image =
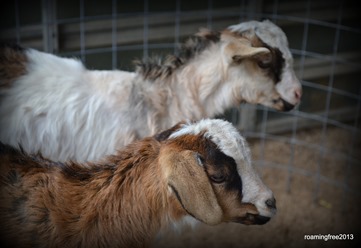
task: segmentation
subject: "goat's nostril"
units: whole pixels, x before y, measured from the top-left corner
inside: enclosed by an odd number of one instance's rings
[[[276,209],[276,202],[275,198],[273,198],[266,200],[266,202],[265,203],[268,208]]]
[[[296,89],[294,93],[296,99],[299,100],[301,99],[302,92],[301,89]]]

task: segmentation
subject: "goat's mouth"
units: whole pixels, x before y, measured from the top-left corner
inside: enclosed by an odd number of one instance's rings
[[[283,107],[282,111],[288,112],[289,111],[293,109],[294,109],[295,105],[290,103],[282,98],[279,99],[281,100],[283,104]]]
[[[270,107],[279,111],[283,111],[286,112],[290,111],[295,108],[296,105],[291,103],[280,97],[272,100],[270,105],[265,104],[265,105]]]
[[[242,217],[240,217],[234,220],[234,222],[235,222],[247,225],[262,225],[267,223],[271,218],[266,216],[264,216],[257,214],[253,214],[247,213],[246,216]]]

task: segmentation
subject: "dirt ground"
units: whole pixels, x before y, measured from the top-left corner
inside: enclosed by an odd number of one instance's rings
[[[295,145],[293,154],[289,143],[272,140],[268,140],[262,145],[259,140],[249,140],[254,161],[262,160],[285,165],[289,164],[290,156],[293,156],[292,169],[290,174],[287,166],[257,166],[263,180],[273,191],[277,200],[278,214],[268,223],[261,226],[249,226],[233,223],[228,223],[217,226],[208,226],[200,224],[194,228],[187,227],[179,233],[172,231],[168,232],[154,243],[154,247],[178,248],[183,247],[191,248],[196,247],[294,247],[357,247],[361,247],[361,195],[359,191],[361,187],[361,157],[359,153],[361,146],[359,138],[344,130],[332,128],[323,137],[320,129],[307,130],[298,132],[296,138],[308,146]],[[353,234],[353,240],[305,240],[304,236],[313,234],[348,234],[349,239]],[[320,144],[327,150],[320,150],[314,147],[309,147],[310,143],[314,145]],[[323,180],[316,180],[319,178],[328,178],[333,180],[336,184]],[[343,182],[346,182],[351,191],[342,189]],[[345,154],[353,156],[352,162],[344,156]],[[291,136],[288,134],[284,134],[286,138]],[[316,176],[318,170],[321,177]]]

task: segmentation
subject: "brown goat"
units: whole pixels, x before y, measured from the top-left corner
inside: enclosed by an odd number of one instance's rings
[[[181,221],[184,217],[189,216],[193,219],[212,225],[230,221],[246,224],[265,224],[275,213],[275,202],[272,192],[262,183],[250,163],[249,152],[244,140],[230,123],[219,120],[204,120],[195,123],[179,124],[164,132],[131,144],[115,154],[107,157],[98,163],[88,163],[87,166],[71,162],[65,163],[57,163],[38,156],[29,155],[5,145],[0,145],[0,247],[141,247],[148,246],[157,234],[169,224]]]

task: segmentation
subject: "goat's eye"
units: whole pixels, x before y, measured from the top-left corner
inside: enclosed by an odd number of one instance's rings
[[[232,57],[233,62],[238,63],[236,64],[240,64],[242,62],[242,58],[243,57],[239,56],[236,55]]]
[[[221,183],[225,181],[226,180],[226,176],[222,174],[217,174],[215,175],[211,175],[210,178],[214,183]]]
[[[271,64],[272,63],[268,61],[264,62],[266,61],[258,61],[257,63],[260,68],[265,69],[270,68]]]

